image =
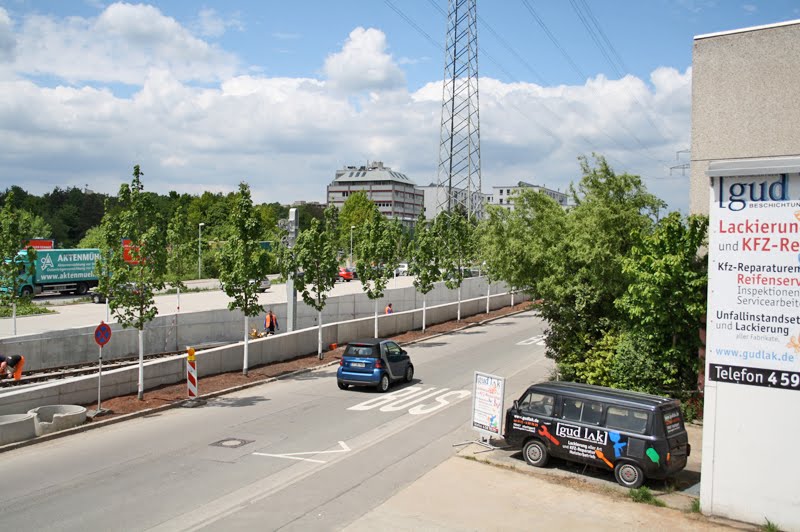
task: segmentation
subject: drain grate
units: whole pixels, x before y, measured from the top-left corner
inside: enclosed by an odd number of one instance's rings
[[[255,440],[247,440],[236,438],[227,438],[210,444],[210,446],[214,446],[226,448],[238,448],[253,442]]]

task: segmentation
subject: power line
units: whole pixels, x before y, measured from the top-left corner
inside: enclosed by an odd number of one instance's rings
[[[528,0],[523,0],[523,3],[533,17],[540,26],[551,41],[561,53],[573,69],[579,76],[584,81],[588,78],[577,65],[549,29],[546,24],[530,4]]]

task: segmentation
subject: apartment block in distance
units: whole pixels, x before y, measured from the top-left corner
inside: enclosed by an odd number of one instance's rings
[[[549,189],[545,187],[528,183],[520,180],[516,185],[493,186],[493,191],[488,200],[488,204],[500,206],[513,211],[513,198],[521,189],[531,189],[546,194],[552,198],[563,207],[568,207],[568,194],[555,190]]]
[[[336,171],[335,178],[327,188],[327,202],[337,206],[340,210],[344,203],[351,194],[361,191],[366,192],[367,197],[375,203],[382,214],[391,219],[396,218],[409,228],[414,226],[416,219],[423,209],[423,194],[406,175],[393,170],[379,161],[374,161],[365,166],[348,166]]]

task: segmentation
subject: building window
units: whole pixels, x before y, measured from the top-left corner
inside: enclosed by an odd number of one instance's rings
[[[511,191],[510,189],[507,189],[506,193],[508,194],[506,195],[510,195]]]
[[[502,195],[503,195],[503,191],[504,190],[500,189],[499,194]]]
[[[503,199],[501,199],[503,198],[499,199],[499,204],[503,205],[501,204],[503,204]]]

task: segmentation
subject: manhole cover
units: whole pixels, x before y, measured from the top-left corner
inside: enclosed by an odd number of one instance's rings
[[[210,444],[211,446],[215,446],[227,448],[237,448],[253,442],[253,440],[247,440],[235,438],[227,438]]]

